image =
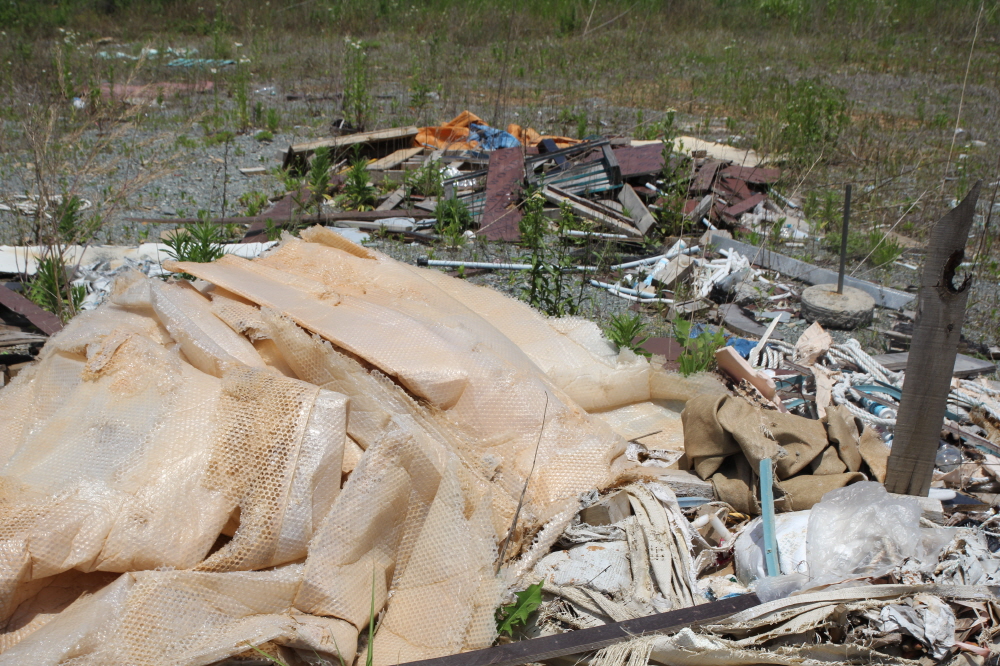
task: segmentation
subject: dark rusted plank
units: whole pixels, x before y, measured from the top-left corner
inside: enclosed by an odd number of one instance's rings
[[[745,181],[734,178],[723,177],[717,181],[716,187],[724,196],[729,195],[730,200],[746,200],[755,194],[750,190]]]
[[[723,175],[740,179],[749,183],[761,185],[773,183],[780,179],[781,173],[780,169],[774,168],[752,167],[745,167],[736,165],[732,165],[722,170]]]
[[[690,190],[694,193],[704,193],[711,190],[717,173],[724,163],[720,161],[709,160],[702,165],[695,174]]]
[[[891,452],[888,459],[885,486],[891,493],[927,496],[934,470],[941,429],[945,414],[972,278],[968,276],[956,284],[956,271],[963,261],[980,189],[978,181],[962,202],[946,214],[933,228],[921,278],[916,318],[906,372],[906,391],[902,394]]]
[[[506,644],[495,647],[436,658],[409,662],[401,666],[515,666],[526,663],[533,663],[557,657],[591,652],[636,637],[655,633],[666,634],[688,627],[711,623],[761,604],[755,593],[704,604],[591,628]]]
[[[603,158],[606,165],[610,181],[612,186],[620,186],[623,181],[621,170],[615,152],[610,145],[604,145],[602,149]]]
[[[520,238],[519,225],[522,215],[516,204],[519,186],[525,176],[523,152],[520,147],[494,150],[490,154],[486,184],[486,199],[480,222],[479,234],[491,240],[516,241]]]
[[[40,330],[48,335],[52,335],[58,332],[63,326],[58,317],[44,310],[20,294],[4,286],[0,286],[0,304],[25,318]]]
[[[634,147],[626,146],[614,149],[614,153],[620,166],[622,178],[626,179],[637,176],[654,174],[660,172],[663,167],[663,151],[664,147],[662,143]]]
[[[758,193],[749,198],[734,204],[728,207],[722,211],[724,215],[728,215],[734,218],[744,213],[753,209],[757,204],[762,202],[765,198],[764,194]]]

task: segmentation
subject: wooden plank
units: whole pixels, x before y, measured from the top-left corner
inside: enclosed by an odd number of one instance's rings
[[[758,204],[765,200],[764,194],[758,193],[749,198],[734,204],[726,208],[722,211],[724,215],[729,215],[733,217],[736,217],[753,209]]]
[[[618,147],[614,151],[620,166],[622,178],[626,179],[638,176],[657,174],[663,169],[663,158],[662,154],[664,146],[661,142],[635,147],[631,146]]]
[[[516,205],[519,185],[523,182],[525,175],[523,150],[519,147],[495,150],[490,155],[489,165],[486,180],[485,201],[478,234],[491,240],[516,241],[520,239],[519,224],[523,214]]]
[[[321,147],[338,148],[364,143],[374,143],[399,140],[411,140],[416,137],[419,130],[416,126],[406,126],[408,127],[393,128],[326,138],[294,145],[291,148],[294,153],[310,153]]]
[[[639,196],[630,185],[625,183],[619,193],[618,200],[628,212],[633,222],[644,236],[656,222],[654,218]]]
[[[399,187],[390,194],[385,201],[384,201],[374,210],[379,211],[386,211],[394,209],[403,200],[405,193],[405,187]]]
[[[618,232],[624,233],[633,237],[641,237],[641,232],[630,224],[614,217],[606,212],[610,210],[602,206],[600,211],[593,203],[558,188],[546,185],[542,192],[547,201],[556,205],[567,203],[574,212],[583,217],[600,223],[606,227]]]
[[[688,627],[693,628],[716,621],[761,604],[755,594],[749,594],[625,621],[482,649],[443,657],[407,662],[401,666],[516,666],[527,663],[534,663],[558,657],[589,652],[637,637],[656,633],[666,635]]]
[[[770,184],[775,182],[780,179],[781,174],[781,170],[776,168],[752,167],[745,167],[737,165],[732,165],[721,170],[723,175],[735,178],[754,184]]]
[[[44,310],[20,294],[4,286],[0,286],[0,304],[17,314],[25,317],[32,324],[47,335],[53,335],[62,329],[63,325],[57,316]]]
[[[906,388],[900,402],[892,447],[887,464],[885,487],[890,492],[922,496],[927,496],[932,479],[942,423],[944,419],[971,282],[971,277],[955,285],[955,271],[964,259],[964,253],[973,221],[981,183],[977,182],[962,202],[946,214],[933,228],[922,275],[911,349],[915,362],[907,365]]]
[[[956,354],[952,376],[962,378],[991,373],[996,371],[996,364],[962,354]],[[874,356],[872,358],[890,370],[896,372],[906,371],[909,352],[901,352]]]
[[[735,250],[749,259],[751,263],[769,270],[773,270],[811,284],[836,284],[838,277],[837,271],[817,267],[802,261],[713,233],[708,241],[714,249],[728,249]],[[914,295],[885,287],[851,277],[845,277],[845,284],[862,290],[871,295],[879,306],[898,310],[902,310],[913,301]]]
[[[19,331],[0,331],[0,347],[5,347],[43,343],[47,340],[47,336]]]
[[[614,151],[610,145],[603,145],[602,152],[610,182],[612,186],[620,186],[623,182],[621,168]]]
[[[389,155],[370,163],[366,168],[371,171],[382,171],[391,169],[401,164],[412,157],[422,152],[423,149],[419,147],[412,147],[403,149],[397,150]]]
[[[705,162],[698,170],[695,174],[690,189],[692,192],[703,193],[711,190],[716,174],[724,162],[711,160]]]

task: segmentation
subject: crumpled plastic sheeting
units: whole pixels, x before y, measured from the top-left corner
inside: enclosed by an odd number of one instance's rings
[[[108,304],[78,316],[43,348],[38,361],[0,393],[0,546],[0,663],[73,664],[209,664],[263,642],[352,660],[357,632],[368,625],[370,605],[386,609],[375,642],[374,663],[389,664],[487,646],[495,637],[494,611],[507,583],[532,567],[574,516],[580,492],[622,480],[625,442],[554,383],[504,330],[518,330],[519,306],[486,317],[441,288],[443,278],[331,238],[319,228],[253,262],[229,256],[213,264],[184,264],[176,267],[215,282],[215,287],[154,282],[134,272],[116,281]],[[618,364],[590,351],[596,344],[592,331],[579,342],[527,310],[538,349],[573,349],[578,370],[592,379],[568,382],[583,394],[606,395],[591,406],[608,409],[633,395],[613,386]],[[636,399],[683,399],[690,385],[635,366],[616,376],[644,378]],[[495,578],[496,543],[505,536],[537,448],[537,460],[510,550],[512,576]],[[674,590],[683,594],[689,585],[674,575]],[[342,488],[342,472],[353,469]]]
[[[937,597],[925,594],[916,594],[908,604],[891,604],[883,607],[876,625],[879,630],[885,633],[902,630],[914,637],[930,649],[934,658],[941,660],[955,643],[955,634],[956,618],[951,608]]]

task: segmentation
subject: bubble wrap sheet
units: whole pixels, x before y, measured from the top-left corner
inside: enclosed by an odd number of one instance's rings
[[[205,282],[165,282],[130,273],[119,277],[107,304],[78,316],[43,348],[38,361],[0,393],[0,664],[212,664],[259,648],[275,656],[353,661],[370,649],[378,666],[486,647],[495,639],[494,611],[504,592],[504,580],[494,575],[499,543],[506,538],[523,486],[528,492],[506,557],[517,558],[544,525],[575,510],[581,492],[614,484],[627,470],[624,439],[591,412],[715,389],[710,386],[679,386],[640,359],[617,354],[588,321],[549,319],[495,292],[396,262],[315,227],[252,262],[229,255],[211,264],[172,264]],[[383,612],[373,648],[357,640],[367,630],[371,607]]]

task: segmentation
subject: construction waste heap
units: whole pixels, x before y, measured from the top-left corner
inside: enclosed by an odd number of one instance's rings
[[[850,341],[837,343],[817,320],[789,341],[748,320],[739,295],[775,268],[716,230],[716,224],[770,225],[776,206],[765,191],[776,170],[744,166],[730,148],[726,158],[695,157],[687,214],[709,227],[705,240],[722,255],[694,257],[682,240],[641,264],[651,277],[592,285],[633,300],[664,299],[682,272],[695,285],[697,305],[722,292],[733,297],[714,314],[732,330],[743,322],[744,334],[715,352],[721,372],[683,375],[607,340],[595,323],[578,317],[550,317],[497,291],[394,259],[321,224],[213,262],[131,262],[110,278],[89,277],[94,306],[72,318],[0,392],[0,665],[310,664],[591,664],[595,666],[777,664],[981,665],[998,663],[1000,519],[993,499],[1000,482],[1000,392],[984,381],[953,380],[945,425],[955,437],[939,453],[929,498],[888,493],[884,485],[904,377]],[[535,165],[550,175],[538,180],[547,202],[576,210],[627,238],[642,238],[665,157],[663,144],[623,146],[536,136],[518,127],[501,134],[462,116],[450,125],[391,136],[421,142],[419,148],[386,146],[372,160],[412,159],[423,150],[470,152],[491,141],[487,173],[453,176],[483,233],[497,240],[517,240],[516,184],[532,181]],[[901,310],[914,296],[877,286],[874,305]],[[380,146],[372,132],[327,141]],[[618,209],[593,197],[610,189],[622,193]],[[22,306],[3,286],[0,304]],[[286,164],[316,148],[287,151]],[[262,240],[259,219],[246,240]]]

